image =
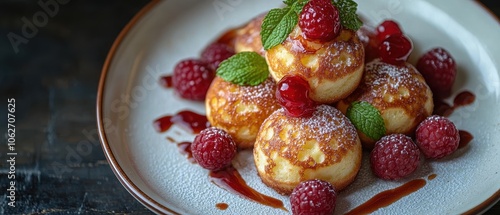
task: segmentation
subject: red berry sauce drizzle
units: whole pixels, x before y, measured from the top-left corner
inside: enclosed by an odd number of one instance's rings
[[[476,96],[471,92],[467,91],[464,91],[460,93],[456,95],[456,96],[453,100],[453,105],[450,105],[444,101],[443,100],[435,101],[434,114],[447,117],[451,115],[457,108],[472,104],[475,100]],[[459,130],[460,138],[459,148],[463,148],[467,146],[472,140],[473,139],[473,135],[469,132],[463,130]]]
[[[209,171],[209,177],[210,181],[219,187],[239,196],[246,199],[252,200],[258,203],[287,211],[282,201],[260,193],[252,188],[248,186],[237,170],[232,166],[231,166],[219,171]],[[206,117],[206,116],[198,114],[188,110],[184,110],[176,114],[162,117],[154,121],[154,127],[159,132],[165,132],[171,128],[173,124],[180,126],[194,134],[198,133],[202,130],[210,126]],[[177,143],[171,136],[166,138],[171,142],[177,144],[180,153],[186,156],[191,163],[196,163],[192,155],[191,147],[191,142],[183,142]],[[224,203],[225,204],[217,204],[216,207],[221,210],[227,209],[228,205]]]
[[[459,130],[460,140],[458,148],[463,148],[467,146],[473,139],[473,135],[472,134],[468,132],[463,130]]]
[[[165,138],[170,142],[172,143],[176,143],[178,147],[180,153],[185,156],[188,160],[189,161],[194,164],[196,163],[196,161],[193,157],[192,152],[190,146],[191,146],[191,142],[183,142],[177,143],[177,142],[174,138],[170,137]]]
[[[232,165],[230,166],[218,171],[209,171],[209,180],[216,185],[221,188],[226,190],[231,193],[235,194],[245,199],[251,200],[261,204],[280,209],[287,211],[282,201],[272,197],[262,194],[250,187],[249,187],[236,168],[235,169]],[[177,144],[182,155],[183,153],[191,163],[196,164],[196,162],[192,155],[192,152],[190,148],[191,144],[190,142],[182,142]],[[228,205],[225,203],[220,203],[215,206],[220,210],[224,210],[228,208]],[[173,139],[167,138],[171,141]]]
[[[210,171],[209,176],[210,181],[219,187],[224,189],[243,198],[247,199],[252,200],[261,204],[280,209],[288,211],[284,206],[282,201],[266,195],[260,193],[252,188],[248,186],[237,170],[232,165],[220,171]]]
[[[194,112],[188,110],[184,110],[177,113],[178,114],[164,116],[154,121],[154,126],[157,132],[164,132],[168,130],[174,124],[181,127],[186,130],[194,134],[198,133],[204,129],[209,127],[210,125],[206,117],[206,116],[198,114]]]
[[[178,143],[177,145],[181,154],[185,155],[189,162],[196,164],[196,160],[193,157],[191,147],[192,142],[180,142],[182,143]]]
[[[249,187],[236,168],[235,169],[232,165],[230,166],[218,171],[209,171],[209,180],[213,183],[219,187],[239,196],[245,199],[251,200],[261,204],[280,209],[288,211],[284,206],[282,201],[272,197],[262,194],[250,187]],[[190,148],[192,142],[180,142],[182,143],[177,143],[177,145],[181,154],[185,155],[190,162],[196,164],[196,162],[192,155],[192,152]],[[219,209],[222,210],[228,209],[228,205],[225,203],[220,203],[215,206]],[[170,137],[166,138],[171,142],[175,143],[175,141]]]
[[[216,206],[219,210],[225,210],[230,206],[226,203],[217,203]]]
[[[173,87],[173,83],[172,80],[173,76],[171,75],[168,75],[160,77],[160,85],[166,88],[171,88]]]
[[[384,191],[376,195],[364,203],[345,214],[346,215],[364,214],[368,214],[373,212],[383,207],[388,206],[402,198],[410,194],[415,192],[425,186],[427,182],[423,179],[415,179],[408,182],[399,187],[389,190]]]
[[[410,194],[415,192],[426,185],[426,179],[415,179],[399,187],[381,192],[370,199],[366,202],[351,210],[345,215],[360,214],[366,214],[371,213],[379,209],[387,206]],[[365,60],[367,62],[380,57],[380,50],[377,50],[382,42],[392,35],[395,36],[401,36],[403,33],[398,24],[392,21],[386,21],[376,28],[365,25],[357,32],[365,46],[366,53]],[[444,99],[435,100],[433,114],[448,117],[458,108],[472,104],[475,100],[476,96],[471,91],[463,91],[456,95],[456,96],[453,100],[453,105],[449,105]],[[464,148],[472,141],[473,135],[467,131],[459,130],[460,138],[459,148]],[[428,182],[433,180],[438,176],[433,173],[427,177]]]
[[[466,91],[460,93],[455,97],[453,101],[453,105],[449,105],[449,104],[442,100],[435,101],[434,114],[447,117],[451,115],[453,113],[455,109],[460,107],[472,104],[475,100],[476,97],[472,92]]]

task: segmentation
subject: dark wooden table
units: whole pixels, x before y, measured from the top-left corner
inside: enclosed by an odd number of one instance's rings
[[[49,0],[45,1],[22,1],[2,0],[0,4],[0,100],[2,104],[0,110],[0,134],[7,134],[8,111],[7,107],[9,98],[15,99],[15,152],[15,180],[10,180],[9,150],[6,141],[6,135],[2,135],[2,143],[0,147],[0,190],[5,194],[0,196],[0,214],[151,214],[151,212],[134,199],[117,180],[106,160],[98,141],[95,112],[96,92],[102,65],[110,47],[118,33],[131,18],[149,0],[136,0],[124,2],[118,0],[92,1]],[[15,208],[9,206],[9,181],[16,181]],[[484,1],[496,14],[500,14],[500,8],[489,1]],[[485,214],[500,214],[500,204],[498,204]],[[39,5],[38,2],[59,2],[54,5]]]

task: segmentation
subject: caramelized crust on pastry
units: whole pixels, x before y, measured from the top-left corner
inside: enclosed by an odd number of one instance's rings
[[[402,66],[397,66],[385,63],[377,59],[366,65],[365,73],[361,82],[357,90],[347,98],[341,101],[337,104],[337,108],[345,114],[350,104],[355,101],[367,101],[380,111],[385,123],[386,129],[386,134],[401,133],[408,135],[412,135],[420,122],[432,114],[434,105],[432,92],[419,72],[411,64],[407,63]],[[360,132],[358,133],[366,149],[371,150],[376,140],[372,140]]]
[[[290,194],[294,188],[302,181],[313,179],[320,179],[330,182],[338,190],[342,190],[354,180],[360,168],[362,156],[362,147],[359,138],[353,125],[339,110],[331,106],[321,105],[311,117],[289,117],[283,109],[279,109],[267,118],[260,129],[254,148],[254,158],[258,173],[264,183],[278,192],[285,195]]]
[[[235,49],[236,53],[248,51],[256,52],[263,56],[266,55],[261,41],[260,31],[261,33],[261,26],[264,18],[266,14],[262,14],[251,20],[247,25],[237,31],[237,35],[235,39]]]
[[[222,129],[226,131],[233,137],[239,148],[252,148],[254,144],[257,133],[263,121],[272,113],[280,107],[276,100],[275,95],[276,83],[270,78],[261,84],[256,86],[242,86],[230,83],[217,76],[213,81],[206,95],[205,104],[207,117],[211,125]]]
[[[355,31],[349,30],[342,30],[339,36],[333,40],[328,42],[314,42],[308,41],[302,37],[302,33],[298,25],[283,43],[272,48],[267,51],[265,56],[270,68],[270,72],[276,82],[277,82],[286,75],[299,75],[309,82],[311,89],[310,97],[317,102],[326,104],[335,102],[346,97],[355,90],[361,79],[364,67],[364,47]]]

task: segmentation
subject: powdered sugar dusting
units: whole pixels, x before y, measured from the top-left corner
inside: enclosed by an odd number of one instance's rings
[[[378,59],[366,65],[366,69],[367,74],[365,79],[365,83],[372,83],[369,85],[373,85],[375,89],[384,87],[377,87],[383,85],[388,86],[388,90],[398,90],[400,86],[413,86],[420,87],[424,84],[417,79],[412,76],[416,74],[416,69],[412,65],[408,64],[401,66],[395,66],[381,61]]]
[[[334,139],[338,140],[339,147],[355,144],[357,137],[357,133],[355,128],[347,117],[334,107],[326,105],[320,105],[311,117],[287,117],[291,125],[297,126],[292,129],[299,132],[299,136],[293,141],[302,142],[313,139],[319,142],[327,143]],[[283,116],[286,114],[284,109],[282,108],[272,115],[273,117],[279,115]]]
[[[253,103],[257,102],[257,103],[262,100],[274,99],[275,97],[276,83],[270,78],[268,78],[262,83],[258,85],[254,86],[238,86],[238,89],[239,88],[237,93],[245,96],[236,96],[230,97],[227,99],[240,99],[250,101]]]
[[[303,126],[310,129],[315,131],[315,135],[321,136],[328,135],[332,134],[332,132],[337,130],[342,131],[340,136],[344,137],[351,136],[356,133],[356,131],[353,126],[347,118],[341,112],[334,108],[330,106],[324,105],[320,105],[322,106],[318,106],[312,117],[302,119],[304,120]]]

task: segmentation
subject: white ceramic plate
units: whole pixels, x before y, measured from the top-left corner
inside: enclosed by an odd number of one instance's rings
[[[158,134],[152,127],[153,119],[187,109],[204,114],[204,104],[182,100],[175,96],[172,89],[164,89],[158,85],[158,77],[171,73],[174,66],[181,59],[198,56],[202,48],[227,29],[243,24],[258,14],[281,5],[281,0],[261,0],[253,1],[231,0],[201,1],[189,0],[154,1],[143,9],[122,32],[111,50],[103,70],[97,103],[99,128],[103,147],[107,157],[119,180],[140,202],[157,213],[203,214],[286,214],[286,212],[240,198],[212,184],[207,178],[207,171],[190,163],[178,151],[177,147],[166,140],[167,135],[179,141],[192,140],[193,136],[175,127],[167,133]],[[471,132],[475,138],[466,148],[461,149],[452,156],[443,160],[426,162],[411,178],[398,182],[387,182],[372,177],[366,157],[356,182],[339,195],[336,214],[342,214],[364,202],[381,191],[397,187],[411,179],[422,178],[427,180],[427,185],[418,191],[374,213],[379,214],[445,214],[478,213],[497,201],[500,195],[500,144],[500,118],[496,112],[500,107],[500,42],[500,24],[477,2],[467,0],[445,1],[417,0],[358,0],[360,13],[374,25],[389,17],[397,20],[412,38],[416,48],[411,58],[412,63],[425,51],[433,47],[440,46],[449,50],[458,62],[459,73],[454,91],[471,90],[477,97],[475,104],[457,110],[450,118],[461,129]],[[234,164],[251,187],[263,193],[282,200],[286,208],[290,209],[288,198],[280,195],[262,183],[256,173],[250,150],[239,154]],[[215,204],[226,202],[230,207],[224,211],[217,209]],[[433,181],[425,179],[431,174],[438,175]]]

